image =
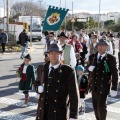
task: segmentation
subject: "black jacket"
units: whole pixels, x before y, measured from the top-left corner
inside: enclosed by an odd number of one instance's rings
[[[79,87],[79,89],[82,93],[83,91],[86,92],[88,85],[88,80],[86,76],[84,75],[82,75],[81,81]],[[79,77],[78,75],[77,78]]]
[[[89,66],[93,65],[94,67],[95,65],[95,68],[92,73],[91,71],[89,75],[89,80],[91,88],[93,88],[90,90],[94,90],[93,89],[97,92],[101,93],[104,92],[109,93],[110,89],[110,85],[112,90],[117,90],[118,82],[118,75],[117,71],[116,60],[114,56],[106,53],[106,56],[102,58],[104,59],[101,60],[101,62],[97,63],[97,54],[99,53],[97,53],[95,54],[90,55],[89,60]],[[105,68],[105,63],[107,63],[109,70],[108,72]],[[111,85],[112,83],[112,87]]]
[[[26,42],[30,40],[28,40],[28,36],[25,32],[21,32],[19,36],[19,41],[21,45],[22,46],[26,46]]]
[[[48,80],[49,62],[45,64],[43,69],[44,73],[44,87],[45,87],[44,91],[44,95],[42,98],[40,97],[38,105],[38,115],[36,119],[37,120],[38,120],[38,116],[41,120],[45,120],[44,117],[45,112],[46,114],[46,109],[48,112],[47,116],[49,119],[47,120],[69,120],[68,112],[69,104],[70,102],[70,118],[77,118],[78,112],[79,94],[77,80],[75,76],[75,71],[70,67],[66,65],[60,65],[59,68],[55,69],[54,72],[54,76],[51,82],[48,85]],[[36,82],[35,80],[35,89],[37,89],[36,86],[39,86],[36,84],[40,84],[40,81],[39,81],[41,77],[39,74],[41,73],[41,69],[38,68],[38,76]]]

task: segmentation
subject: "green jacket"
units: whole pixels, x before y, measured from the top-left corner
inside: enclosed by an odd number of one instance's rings
[[[27,79],[28,80],[24,81],[21,79],[20,78],[19,89],[22,90],[31,90],[32,88],[32,84],[34,84],[35,78],[35,69],[33,65],[28,65],[26,72],[26,75]],[[21,66],[23,71],[24,65],[23,63]]]

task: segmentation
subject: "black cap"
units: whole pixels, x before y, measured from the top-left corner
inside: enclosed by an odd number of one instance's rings
[[[30,54],[27,54],[24,58],[31,60],[31,58]]]
[[[64,33],[66,32],[61,32],[59,36],[58,34],[58,37],[62,36],[68,38],[66,34]]]
[[[108,46],[109,44],[106,39],[100,39],[97,45],[104,45]]]
[[[47,53],[55,51],[56,52],[61,52],[62,54],[62,47],[60,45],[56,44],[51,44],[51,46],[50,46],[48,51],[47,52]]]
[[[113,33],[112,35],[111,33],[109,37],[114,37]]]

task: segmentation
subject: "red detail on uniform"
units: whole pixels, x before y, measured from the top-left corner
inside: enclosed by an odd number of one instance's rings
[[[80,53],[81,49],[83,49],[82,45],[81,44],[78,40],[76,40],[75,45],[75,47],[76,51],[74,51]],[[73,41],[72,40],[68,42],[70,43],[67,43],[73,45]]]
[[[26,73],[22,73],[22,80],[25,81],[26,81]]]
[[[80,89],[80,91],[86,91],[86,89]]]

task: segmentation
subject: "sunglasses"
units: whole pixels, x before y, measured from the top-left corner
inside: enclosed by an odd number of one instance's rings
[[[52,37],[54,36],[49,36]]]

